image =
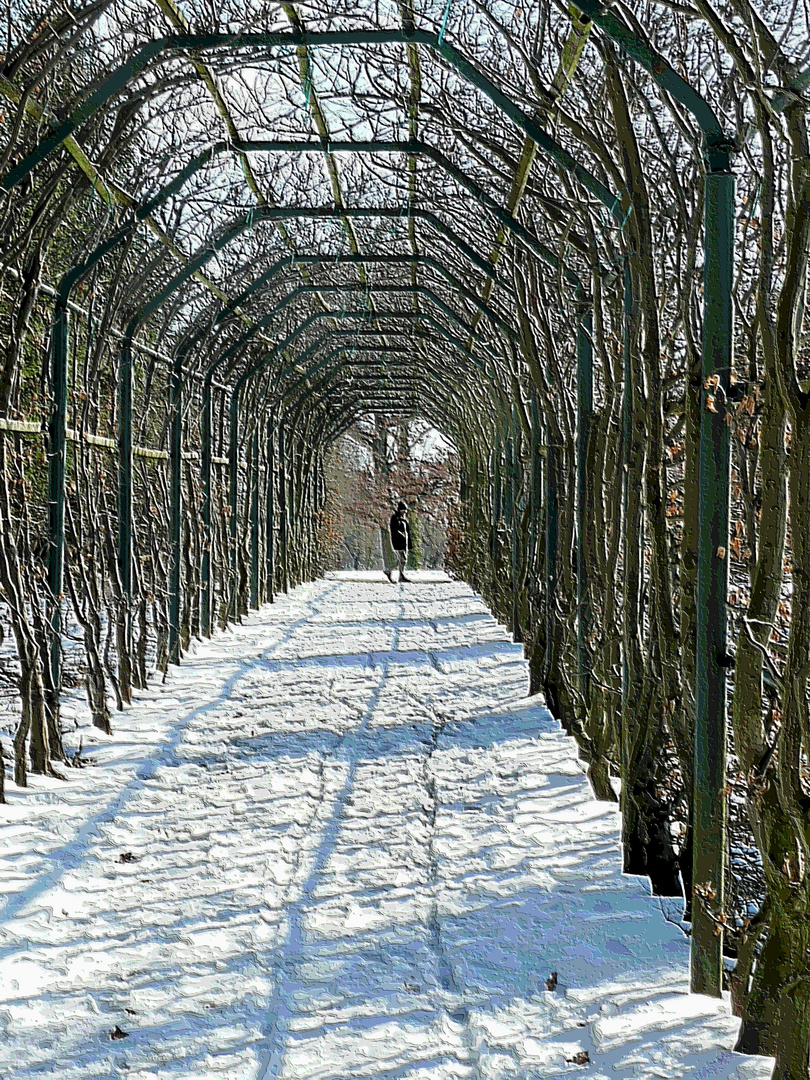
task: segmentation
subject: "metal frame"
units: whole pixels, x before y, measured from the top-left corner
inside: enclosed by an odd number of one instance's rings
[[[733,315],[730,290],[733,265],[734,182],[728,162],[731,146],[716,115],[703,98],[617,16],[595,0],[578,0],[577,6],[651,73],[655,81],[693,113],[704,135],[706,171],[703,371],[704,393],[701,412],[695,745],[694,810],[695,886],[711,883],[722,899],[724,811],[725,695],[727,656],[725,605],[728,569],[729,439],[724,410],[715,412],[708,408],[709,392],[715,400],[727,393],[732,355]],[[601,199],[589,175],[580,175],[575,160],[560,148],[441,35],[411,30],[387,31],[220,35],[172,35],[148,43],[107,79],[39,147],[0,181],[8,191],[134,76],[166,50],[252,49],[277,46],[374,45],[397,43],[428,46],[498,104],[511,119],[560,164],[574,172],[592,194]],[[692,990],[717,996],[721,993],[722,939],[700,897],[696,896],[693,936]],[[50,451],[55,459],[51,481],[51,534],[64,533],[64,508],[54,497],[54,489],[64,485],[64,443],[59,443],[58,430],[66,405],[57,392]],[[64,559],[64,550],[51,556],[50,581],[58,606]],[[123,406],[131,405],[132,354],[122,362],[121,398]],[[55,338],[66,341],[67,313],[62,326],[55,330]],[[131,563],[124,575],[124,588],[131,591]],[[121,459],[132,452],[121,435]],[[131,512],[131,501],[120,505],[122,518]],[[120,483],[124,489],[132,477],[123,472]]]

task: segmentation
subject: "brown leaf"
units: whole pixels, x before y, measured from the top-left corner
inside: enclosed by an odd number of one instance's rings
[[[571,1058],[565,1060],[569,1063],[580,1065],[584,1065],[590,1063],[589,1051],[583,1050],[578,1053]]]

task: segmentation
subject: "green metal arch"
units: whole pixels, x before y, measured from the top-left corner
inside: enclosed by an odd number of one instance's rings
[[[149,42],[119,68],[59,126],[53,134],[42,141],[35,150],[0,180],[0,187],[10,190],[133,77],[147,68],[151,61],[167,50],[207,51],[219,48],[262,48],[284,46],[419,44],[430,48],[444,59],[465,79],[481,91],[563,169],[573,174],[591,194],[610,209],[621,223],[623,215],[612,193],[534,120],[525,114],[513,101],[458,50],[433,32],[414,31],[334,31],[302,33],[171,35]]]

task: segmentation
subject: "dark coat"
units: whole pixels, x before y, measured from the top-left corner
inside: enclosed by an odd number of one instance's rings
[[[410,539],[408,522],[405,517],[396,512],[391,516],[390,523],[390,531],[392,547],[396,551],[407,551],[410,547]]]

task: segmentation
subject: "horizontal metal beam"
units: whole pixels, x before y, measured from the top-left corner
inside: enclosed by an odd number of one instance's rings
[[[268,284],[284,269],[313,265],[343,265],[426,266],[441,274],[456,291],[499,325],[507,333],[511,332],[509,324],[483,301],[440,261],[430,256],[421,254],[355,254],[345,255],[292,253],[278,260],[258,277],[232,301],[232,305],[240,307],[263,287]],[[214,325],[220,323],[224,317],[224,313],[217,318]]]
[[[10,190],[104,104],[165,52],[202,52],[220,49],[257,51],[280,47],[303,47],[405,44],[427,46],[450,64],[465,80],[480,90],[561,168],[576,177],[585,189],[606,206],[621,225],[624,216],[616,196],[569,152],[456,48],[434,32],[405,30],[296,32],[225,34],[183,34],[169,35],[150,41],[118,68],[21,162],[0,179],[0,187]]]
[[[580,290],[584,288],[580,278],[561,261],[559,257],[480,186],[470,178],[439,149],[421,140],[412,139],[406,140],[332,141],[321,143],[310,140],[269,140],[242,144],[250,148],[276,152],[323,152],[327,147],[329,151],[396,153],[429,157],[467,191],[496,218],[500,225],[516,236],[534,253],[556,270],[562,269],[567,280]],[[619,206],[620,198],[611,194],[607,204],[612,211]]]

